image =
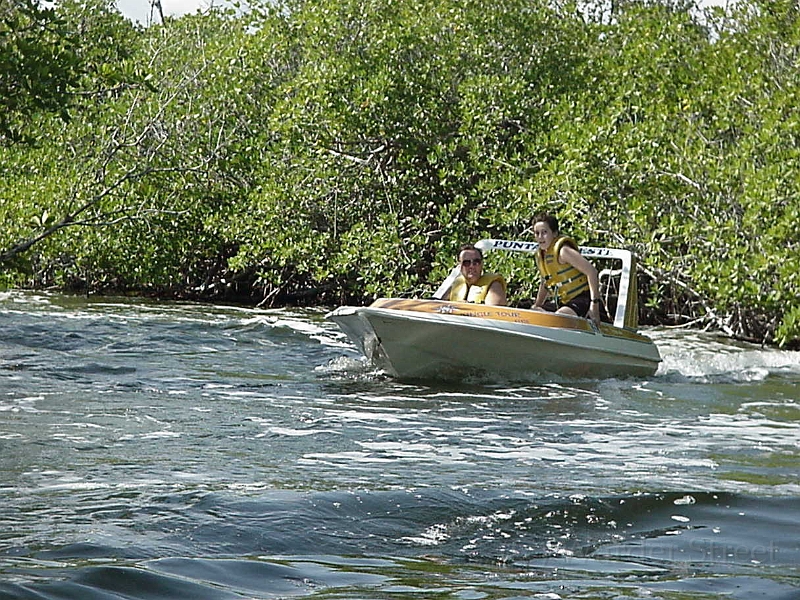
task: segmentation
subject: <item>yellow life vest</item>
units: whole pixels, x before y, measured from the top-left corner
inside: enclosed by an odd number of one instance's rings
[[[545,284],[559,304],[563,305],[582,293],[589,291],[588,278],[580,271],[568,263],[559,263],[558,258],[561,249],[565,244],[577,250],[578,246],[574,240],[565,236],[558,236],[546,252],[540,251],[536,253],[536,262],[540,273],[545,280]]]
[[[450,297],[450,301],[462,301],[474,303],[484,303],[490,287],[496,281],[500,282],[504,290],[506,289],[506,282],[504,278],[498,274],[491,273],[482,275],[475,284],[469,285],[466,281],[463,275],[459,275],[454,282],[451,288]]]

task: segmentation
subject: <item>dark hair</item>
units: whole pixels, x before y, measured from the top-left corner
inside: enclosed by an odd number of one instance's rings
[[[473,245],[474,244],[463,244],[459,250],[458,255],[460,259],[460,254],[464,251],[476,251],[481,259],[483,258],[483,254],[481,250]]]
[[[547,213],[539,213],[533,216],[532,224],[539,222],[543,222],[547,224],[550,229],[555,233],[559,233],[559,228],[558,221],[556,217]]]

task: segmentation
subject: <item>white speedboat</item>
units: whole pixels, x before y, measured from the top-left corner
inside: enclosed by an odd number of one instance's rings
[[[581,246],[581,253],[592,261],[615,262],[617,268],[599,270],[606,306],[613,311],[613,324],[602,323],[598,326],[589,319],[527,309],[440,300],[460,271],[457,265],[431,299],[380,298],[367,307],[342,306],[325,316],[337,324],[362,353],[377,367],[399,379],[460,379],[467,375],[496,376],[509,379],[530,379],[541,374],[583,378],[646,377],[654,374],[661,359],[656,345],[647,337],[637,332],[638,314],[634,258],[628,250]],[[482,240],[476,244],[485,254],[492,251],[536,253],[537,243],[505,240]]]

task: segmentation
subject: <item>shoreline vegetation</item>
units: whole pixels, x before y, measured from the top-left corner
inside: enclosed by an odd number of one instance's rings
[[[484,238],[531,239],[531,215],[545,210],[558,216],[564,231],[585,245],[629,248],[638,258],[640,323],[718,330],[730,337],[796,349],[800,343],[800,10],[790,0],[743,0],[705,9],[692,0],[503,0],[493,3],[447,0],[291,0],[204,11],[143,26],[126,20],[109,0],[63,0],[52,6],[35,0],[11,0],[0,13],[0,288],[50,289],[85,294],[127,294],[267,306],[364,304],[380,296],[430,296],[452,267],[459,245]],[[512,305],[532,298],[539,279],[534,268],[504,263]]]

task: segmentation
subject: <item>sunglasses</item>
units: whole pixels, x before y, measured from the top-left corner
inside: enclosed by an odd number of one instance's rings
[[[474,264],[479,266],[482,262],[482,258],[476,258],[474,259],[465,259],[461,261],[461,265],[467,267],[469,267]]]

